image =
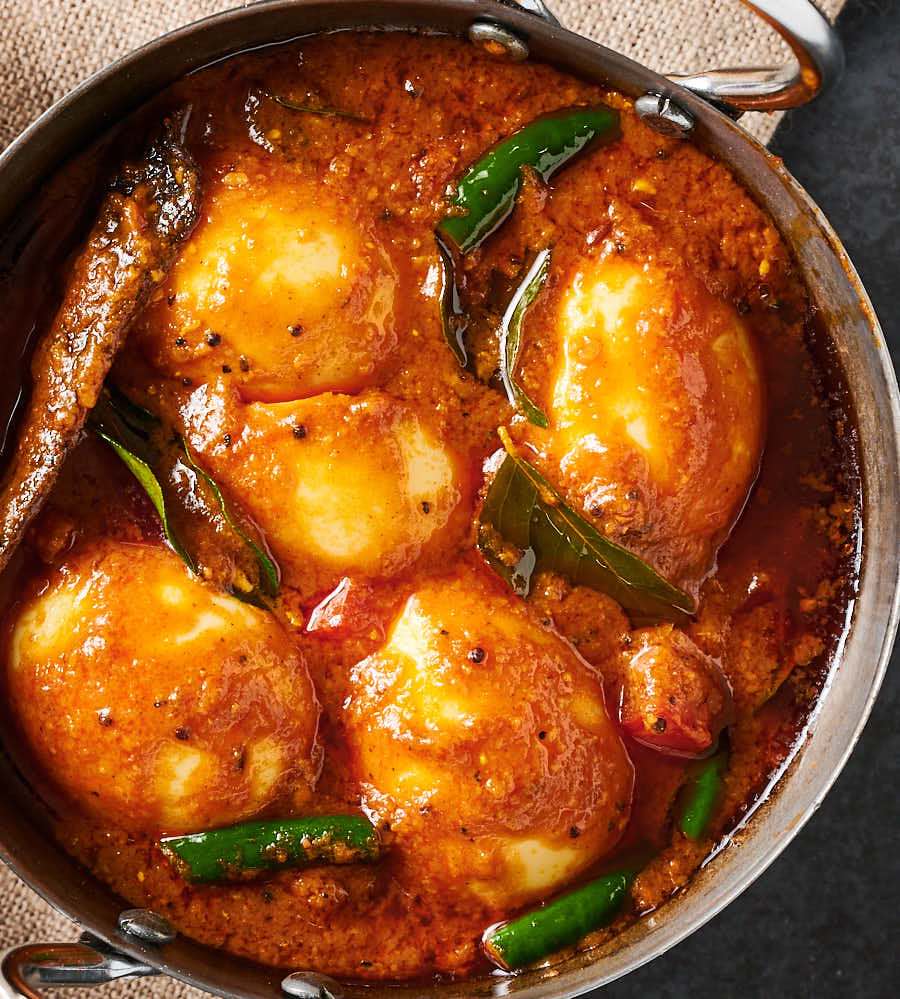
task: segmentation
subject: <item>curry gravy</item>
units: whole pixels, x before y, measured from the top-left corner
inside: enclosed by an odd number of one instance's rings
[[[343,32],[232,58],[177,83],[144,116],[190,104],[186,141],[201,171],[204,217],[133,331],[112,375],[119,388],[182,433],[204,465],[262,532],[282,570],[278,636],[255,607],[239,612],[184,574],[143,491],[104,444],[87,434],[30,536],[9,624],[8,685],[16,733],[6,744],[56,811],[59,843],[128,902],[160,912],[190,938],[266,964],[365,980],[419,980],[484,972],[483,929],[535,905],[502,879],[482,891],[465,883],[484,823],[505,822],[511,836],[565,819],[559,853],[575,871],[545,897],[639,856],[643,865],[623,914],[581,944],[599,944],[682,889],[719,840],[743,818],[795,747],[825,678],[853,594],[859,499],[853,436],[839,377],[794,262],[775,227],[726,169],[690,144],[661,137],[639,122],[628,99],[538,63],[507,64],[451,38]],[[537,577],[526,605],[489,572],[475,548],[474,526],[503,424],[570,504],[585,512],[580,465],[560,459],[553,442],[514,417],[496,377],[497,321],[532,252],[553,245],[551,278],[527,319],[521,366],[529,392],[550,410],[563,361],[558,319],[595,266],[646,276],[700,324],[722,307],[746,335],[760,419],[747,425],[747,461],[728,474],[714,445],[745,413],[661,440],[668,475],[689,474],[674,506],[650,498],[635,521],[596,520],[699,596],[698,613],[684,630],[702,654],[719,663],[734,699],[725,793],[705,837],[695,843],[679,833],[672,815],[692,761],[645,746],[617,727],[624,656],[636,638],[630,620],[612,599],[548,573]],[[583,155],[548,184],[529,174],[510,222],[465,260],[464,284],[472,313],[470,370],[461,369],[441,333],[435,227],[445,213],[447,187],[492,145],[545,112],[600,100],[620,110],[622,138]],[[286,870],[259,881],[203,886],[183,881],[157,847],[159,832],[186,832],[247,817],[359,811],[362,800],[381,823],[387,852],[378,864]],[[0,318],[7,340],[44,323],[79,232],[70,205],[96,186],[97,159],[63,172],[5,249]],[[382,698],[404,653],[432,630],[428,656],[458,656],[488,673],[443,673],[437,705],[468,692],[488,720],[465,745],[392,720]],[[109,670],[99,651],[84,655],[84,682],[63,684],[67,652],[51,672],[24,676],[14,663],[41,654],[40,596],[102,575],[105,597],[76,611],[120,660]],[[172,737],[184,751],[215,755],[230,739],[236,711],[247,747],[234,772],[198,787],[190,810],[155,812],[127,782]],[[154,610],[151,581],[164,578],[177,601],[227,620],[221,634],[241,633],[219,660],[213,631],[177,661],[157,633],[182,612]],[[427,743],[441,805],[379,811],[392,751],[418,767],[416,740]],[[516,757],[532,726],[541,743],[564,745],[571,776],[535,801],[515,775],[542,780],[536,748]],[[690,546],[665,546],[698,508],[717,524]],[[181,705],[200,668],[197,689],[226,691],[183,718]],[[115,624],[116,586],[133,586],[127,634]],[[566,729],[579,697],[602,707]],[[630,465],[608,473],[631,495]],[[69,745],[88,762],[66,770]],[[321,710],[315,749],[310,727],[317,700]],[[691,462],[701,449],[712,456],[699,472]],[[589,804],[571,797],[593,781]],[[309,114],[285,103],[344,112]],[[552,683],[532,668],[545,657]],[[23,605],[36,616],[22,633]],[[406,646],[396,622],[411,622]],[[302,233],[294,250],[282,233]]]

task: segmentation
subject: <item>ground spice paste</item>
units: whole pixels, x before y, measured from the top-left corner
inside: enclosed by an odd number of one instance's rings
[[[99,435],[87,432],[27,539],[6,623],[7,747],[57,814],[61,845],[132,904],[154,908],[189,937],[263,963],[373,981],[483,973],[482,931],[613,871],[630,868],[625,904],[579,947],[602,941],[679,891],[722,836],[742,818],[791,751],[820,691],[853,588],[857,503],[852,426],[842,408],[839,382],[792,259],[772,224],[725,169],[690,144],[660,137],[639,122],[627,99],[537,63],[509,64],[452,38],[344,32],[235,57],[176,84],[140,120],[188,107],[183,139],[200,172],[202,218],[138,319],[108,381],[128,404],[150,414],[172,532],[190,553],[194,574],[170,546],[145,488]],[[697,603],[694,614],[638,622],[608,595],[542,565],[518,596],[478,549],[491,488],[508,450],[542,477],[536,500],[567,509]],[[465,368],[445,336],[440,309],[450,276],[434,239],[459,177],[493,146],[547,113],[603,103],[618,112],[620,134],[590,147],[548,180],[525,167],[512,215],[454,265],[465,321]],[[192,881],[159,840],[259,818],[367,816],[381,837],[380,860],[277,869],[210,885]],[[96,159],[57,178],[37,210],[45,221],[7,255],[2,325],[41,324],[66,275],[65,255],[84,234],[72,205],[96,185]],[[546,419],[543,428],[510,406],[499,361],[508,304],[541,251],[550,262],[521,321],[515,382]],[[715,748],[728,750],[712,815],[687,836],[682,797]],[[280,571],[266,595],[260,565]]]

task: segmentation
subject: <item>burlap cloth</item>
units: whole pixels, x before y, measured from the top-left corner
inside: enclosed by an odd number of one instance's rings
[[[0,139],[0,149],[43,110],[93,72],[137,46],[179,25],[237,4],[239,0],[0,0]],[[734,0],[548,0],[562,23],[663,72],[743,65],[765,65],[785,58],[785,50],[777,36]],[[74,939],[77,931],[73,924],[53,911],[4,868],[0,869],[0,948],[26,942]],[[111,998],[121,996],[174,999],[200,998],[202,993],[169,980],[147,979],[105,987],[100,994]],[[747,115],[743,124],[765,142],[777,124],[777,116]],[[833,18],[843,5],[843,0],[821,0],[820,7]],[[84,990],[53,991],[53,996],[85,996]]]

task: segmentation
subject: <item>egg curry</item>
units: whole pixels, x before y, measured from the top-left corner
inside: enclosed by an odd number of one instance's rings
[[[837,372],[794,263],[776,228],[727,170],[691,143],[658,135],[639,120],[629,99],[535,62],[512,64],[451,37],[343,32],[236,56],[175,84],[100,148],[55,179],[36,209],[46,219],[10,257],[2,326],[52,330],[73,316],[117,316],[119,340],[72,429],[72,448],[8,569],[3,645],[7,750],[52,810],[59,843],[129,904],[156,910],[188,937],[264,964],[359,980],[394,982],[512,971],[603,943],[683,889],[724,836],[746,817],[794,748],[826,677],[852,592],[858,505],[852,428]],[[133,287],[115,280],[131,252],[109,226],[85,241],[105,176],[164,119],[181,156],[136,224],[166,232]],[[149,152],[142,175],[121,171],[106,197],[131,204],[163,168]],[[163,226],[190,173],[190,211],[176,232]]]

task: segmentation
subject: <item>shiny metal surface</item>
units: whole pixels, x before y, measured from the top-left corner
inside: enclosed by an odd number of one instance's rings
[[[644,94],[635,101],[635,111],[646,124],[662,135],[677,138],[688,138],[694,127],[694,118],[671,98],[656,94]]]
[[[296,972],[285,977],[280,985],[285,995],[301,999],[344,999],[344,995],[337,982],[325,976],[310,972]]]
[[[171,943],[176,938],[177,933],[166,918],[151,910],[143,908],[133,908],[122,911],[119,916],[117,922],[119,929],[124,933],[150,944],[159,945]]]
[[[43,988],[74,987],[91,988],[121,979],[157,975],[156,969],[117,952],[104,944],[85,935],[77,943],[55,943],[26,945],[6,951],[0,958],[0,994],[6,999],[41,999]]]
[[[554,25],[559,26],[560,22],[543,0],[502,0],[502,2],[510,3],[530,13],[540,17],[546,21]]]
[[[492,21],[476,21],[468,28],[468,36],[471,42],[491,54],[515,62],[527,60],[529,52],[526,42],[508,29]]]
[[[341,985],[344,999],[466,999],[510,994],[526,999],[565,999],[580,995],[638,968],[694,931],[746,888],[788,844],[827,792],[855,744],[876,695],[897,627],[900,531],[900,395],[878,322],[838,239],[812,201],[781,165],[732,121],[701,98],[621,56],[522,10],[487,0],[272,0],[218,15],[162,38],[97,75],[50,110],[0,157],[0,227],[37,185],[102,130],[184,73],[233,52],[311,32],[371,26],[442,31],[464,36],[475,22],[501,23],[529,46],[531,56],[639,98],[650,93],[670,98],[693,121],[692,140],[728,165],[752,195],[769,213],[792,249],[816,307],[830,333],[857,412],[864,495],[859,591],[826,690],[774,793],[732,835],[684,893],[603,948],[578,954],[554,967],[518,975],[429,988]],[[157,948],[118,931],[122,901],[78,866],[54,842],[49,815],[5,757],[0,757],[0,856],[51,903],[90,929],[104,944],[19,948],[2,965],[26,988],[40,987],[41,981],[26,982],[24,974],[85,976],[97,968],[98,953],[118,974],[148,974],[156,970],[234,999],[273,999],[284,996],[283,979],[300,989],[318,985],[313,974],[300,972],[294,977],[210,950],[181,937]],[[756,6],[796,9],[798,0]],[[57,949],[87,946],[92,953]]]
[[[741,0],[776,30],[791,48],[794,57],[782,66],[734,68],[688,73],[669,73],[666,77],[736,117],[746,111],[771,111],[788,109],[807,103],[835,83],[843,71],[844,53],[839,36],[810,0]],[[555,25],[560,23],[542,0],[517,0],[517,5]]]
[[[691,74],[670,74],[668,78],[707,100],[731,111],[770,111],[788,109],[808,102],[827,89],[840,77],[844,64],[843,47],[838,36],[827,20],[809,0],[744,0],[747,6],[771,25],[789,45],[794,57],[781,67],[721,69]]]

